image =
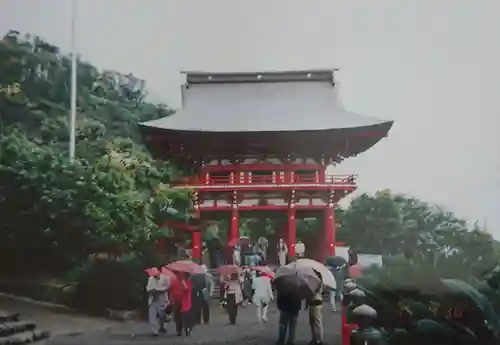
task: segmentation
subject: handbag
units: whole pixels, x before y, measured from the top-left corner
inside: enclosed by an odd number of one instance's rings
[[[169,315],[173,312],[173,305],[174,304],[170,303],[165,307],[165,312],[168,316]]]

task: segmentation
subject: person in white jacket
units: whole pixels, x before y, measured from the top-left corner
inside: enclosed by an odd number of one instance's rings
[[[271,279],[258,273],[253,281],[252,288],[254,291],[252,302],[257,308],[257,318],[260,323],[268,321],[267,315],[268,307],[269,303],[273,300],[273,293],[271,285]]]
[[[167,293],[171,285],[170,278],[165,275],[160,274],[160,269],[154,268],[146,286],[146,290],[148,294],[148,321],[154,336],[157,336],[159,332],[166,333],[165,326],[166,315],[165,311],[168,301]]]
[[[298,240],[295,247],[295,250],[297,258],[303,258],[305,254],[305,249],[306,251],[305,244],[300,240]]]
[[[236,244],[233,249],[232,257],[233,261],[233,264],[239,266],[241,265],[241,248],[239,244]]]
[[[286,265],[286,261],[288,253],[288,248],[284,240],[280,238],[279,241],[277,248],[278,258],[280,267]]]

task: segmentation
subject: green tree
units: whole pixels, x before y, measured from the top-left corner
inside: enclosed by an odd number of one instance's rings
[[[138,128],[140,122],[169,115],[172,111],[164,105],[148,103],[144,82],[130,74],[114,72],[101,72],[90,64],[80,60],[78,68],[77,161],[70,165],[67,158],[70,66],[70,58],[60,52],[59,48],[35,36],[21,36],[19,32],[9,31],[0,42],[0,100],[0,235],[0,261],[12,263],[14,258],[19,265],[40,265],[53,268],[62,268],[71,262],[83,258],[89,253],[101,251],[121,253],[151,245],[159,234],[158,227],[162,222],[164,208],[168,203],[185,209],[190,207],[189,191],[172,189],[169,184],[171,179],[181,174],[171,164],[153,159],[143,146]]]
[[[341,235],[349,245],[361,252],[394,256],[403,255],[406,259],[416,262],[426,262],[433,267],[440,266],[445,270],[453,266],[467,273],[481,274],[481,272],[490,270],[497,265],[498,257],[498,244],[486,230],[479,227],[476,223],[470,228],[466,221],[438,206],[428,204],[415,198],[402,195],[394,195],[388,190],[379,192],[372,196],[364,194],[354,199],[343,215],[341,230]]]

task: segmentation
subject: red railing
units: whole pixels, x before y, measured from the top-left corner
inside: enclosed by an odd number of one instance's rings
[[[304,174],[282,175],[252,175],[248,174],[231,176],[210,176],[206,179],[201,179],[197,177],[193,177],[185,178],[178,183],[178,185],[212,185],[216,186],[237,185],[276,185],[307,184],[336,185],[355,185],[356,181],[356,175],[324,175],[324,181],[321,181],[320,174],[312,174]]]

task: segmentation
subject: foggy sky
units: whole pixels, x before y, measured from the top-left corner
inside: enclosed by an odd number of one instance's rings
[[[180,70],[247,71],[282,69],[339,68],[340,95],[347,109],[367,115],[396,121],[390,135],[369,151],[336,167],[338,173],[359,173],[359,192],[371,192],[385,188],[413,195],[444,206],[461,216],[486,222],[494,235],[500,239],[500,213],[498,208],[500,193],[500,29],[500,2],[496,0],[367,0],[363,1],[307,0],[159,0],[137,1],[115,0],[78,0],[77,44],[81,56],[100,67],[133,73],[147,81],[153,97],[179,107]],[[40,35],[66,50],[70,49],[70,0],[0,0],[0,31],[15,29]]]

